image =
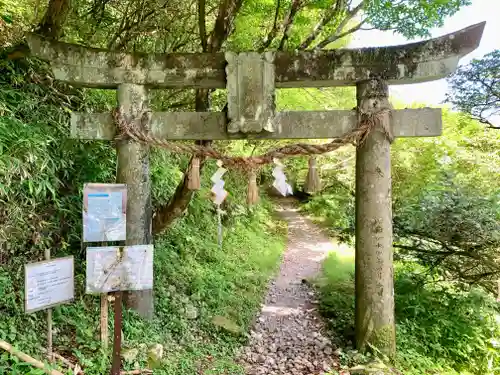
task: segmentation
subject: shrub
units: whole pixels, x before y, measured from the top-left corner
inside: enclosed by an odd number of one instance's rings
[[[42,259],[45,248],[50,248],[54,257],[71,254],[75,256],[75,299],[73,303],[54,308],[54,347],[56,351],[80,363],[88,375],[99,375],[108,372],[110,352],[101,348],[98,331],[99,321],[99,297],[84,294],[84,268],[85,250],[81,243],[82,186],[86,182],[115,182],[115,152],[110,142],[86,142],[69,139],[69,113],[73,110],[106,110],[114,97],[103,90],[78,90],[52,82],[45,63],[32,59],[10,61],[0,58],[0,337],[37,358],[43,358],[39,349],[45,345],[45,316],[43,312],[27,315],[23,312],[24,264]],[[208,373],[241,373],[233,358],[253,315],[257,312],[269,278],[274,271],[283,247],[283,228],[281,224],[270,220],[270,205],[265,202],[252,210],[245,206],[246,179],[229,172],[226,179],[231,195],[226,206],[223,248],[217,245],[217,221],[213,204],[209,198],[210,176],[214,171],[216,163],[209,163],[203,171],[203,188],[189,206],[189,214],[181,218],[155,241],[155,318],[147,323],[131,311],[124,312],[123,329],[126,349],[139,349],[138,357],[125,363],[125,369],[146,367],[146,346],[159,343],[165,347],[165,359],[154,374],[180,375],[197,373],[206,369]],[[153,204],[166,203],[182,176],[181,168],[187,163],[186,158],[154,149],[151,158]],[[39,374],[36,370],[5,353],[0,353],[0,374]]]
[[[492,297],[479,288],[472,288],[466,292],[452,283],[439,283],[425,272],[426,268],[412,264],[398,263],[395,274],[395,297],[398,353],[397,358],[398,365],[405,374],[454,373],[483,375],[497,373],[500,368],[500,352],[498,344],[500,340],[500,319],[498,305]],[[337,339],[339,346],[353,345],[354,337],[354,256],[344,250],[343,255],[338,250],[328,256],[324,264],[322,277],[317,280],[321,298],[321,312],[328,320],[330,327],[342,339]]]

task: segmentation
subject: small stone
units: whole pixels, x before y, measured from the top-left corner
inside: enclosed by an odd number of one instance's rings
[[[185,315],[186,318],[189,319],[193,320],[197,318],[199,314],[197,308],[190,304],[187,304],[184,309]]]
[[[131,348],[129,349],[123,349],[121,353],[121,355],[125,362],[130,363],[134,362],[136,359],[139,353],[139,350],[136,348]]]
[[[148,358],[148,368],[154,369],[160,366],[163,355],[164,350],[163,345],[159,344],[153,344],[148,350],[147,356]]]
[[[176,287],[173,285],[169,285],[168,287],[168,291],[173,294],[174,293],[176,292]]]

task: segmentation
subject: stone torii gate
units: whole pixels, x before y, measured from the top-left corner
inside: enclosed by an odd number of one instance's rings
[[[390,126],[393,137],[425,137],[441,135],[441,110],[428,108],[395,110],[390,114],[382,111],[389,108],[388,84],[403,84],[424,82],[444,78],[455,70],[461,58],[479,46],[485,22],[436,39],[399,46],[377,48],[276,52],[169,54],[129,54],[49,41],[34,35],[27,37],[33,55],[49,61],[56,79],[74,85],[97,88],[117,89],[118,104],[127,121],[135,121],[147,108],[147,89],[184,88],[207,89],[228,88],[228,112],[170,112],[152,113],[147,123],[136,121],[137,125],[156,138],[174,140],[226,140],[250,138],[267,139],[322,139],[339,137],[357,127],[360,113],[380,112]],[[390,139],[379,124],[356,152],[356,344],[361,351],[370,343],[391,356],[395,350],[392,232]],[[149,146],[129,140],[117,142],[117,182],[128,184],[127,231],[127,245],[147,244],[152,242],[149,164]],[[275,88],[353,86],[357,88],[357,110],[275,112],[274,95]],[[111,113],[73,113],[71,117],[71,136],[80,139],[113,140],[118,133]],[[138,309],[146,316],[151,307],[147,303]]]

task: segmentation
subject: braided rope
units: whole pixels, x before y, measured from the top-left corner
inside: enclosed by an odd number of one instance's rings
[[[374,113],[360,113],[360,120],[359,124],[356,128],[340,137],[333,139],[330,143],[316,144],[298,143],[277,148],[258,156],[242,157],[237,156],[233,157],[225,155],[209,146],[189,144],[176,143],[156,138],[149,134],[146,126],[141,126],[147,130],[142,130],[136,125],[138,121],[143,125],[149,123],[150,112],[146,111],[141,113],[138,119],[134,121],[127,121],[118,108],[113,109],[113,117],[119,131],[116,140],[131,139],[139,143],[147,144],[163,148],[175,153],[185,153],[192,154],[196,156],[221,160],[225,166],[232,168],[240,168],[246,170],[254,169],[265,164],[273,163],[274,159],[278,159],[308,155],[318,155],[334,151],[343,146],[348,144],[352,144],[357,147],[363,144],[371,130],[378,124],[385,114],[390,113],[390,109],[386,108],[380,110]],[[393,138],[389,129],[385,126],[381,127],[391,143]]]

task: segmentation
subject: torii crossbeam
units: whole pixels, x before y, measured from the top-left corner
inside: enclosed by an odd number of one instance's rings
[[[228,88],[228,113],[168,112],[152,113],[149,124],[142,124],[155,137],[174,140],[210,140],[256,138],[262,139],[305,138],[331,138],[340,136],[357,126],[359,112],[375,112],[388,107],[388,85],[424,82],[444,78],[455,70],[460,59],[478,47],[486,23],[481,23],[435,39],[399,46],[376,48],[325,50],[297,52],[164,54],[129,54],[49,41],[34,35],[27,37],[33,55],[49,61],[56,79],[75,85],[118,90],[118,103],[125,116],[134,121],[147,107],[147,89],[175,88]],[[357,151],[356,174],[356,344],[362,350],[371,344],[390,356],[395,350],[393,279],[390,144],[382,129],[376,128]],[[127,244],[146,244],[151,242],[151,215],[148,146],[125,140],[117,143],[118,163],[117,182],[128,183]],[[274,88],[352,86],[357,85],[358,110],[296,112],[292,111],[275,113]],[[441,134],[441,110],[430,108],[393,110],[390,125],[394,137],[437,136]],[[73,113],[71,117],[73,138],[111,140],[117,132],[110,113],[91,114]]]

